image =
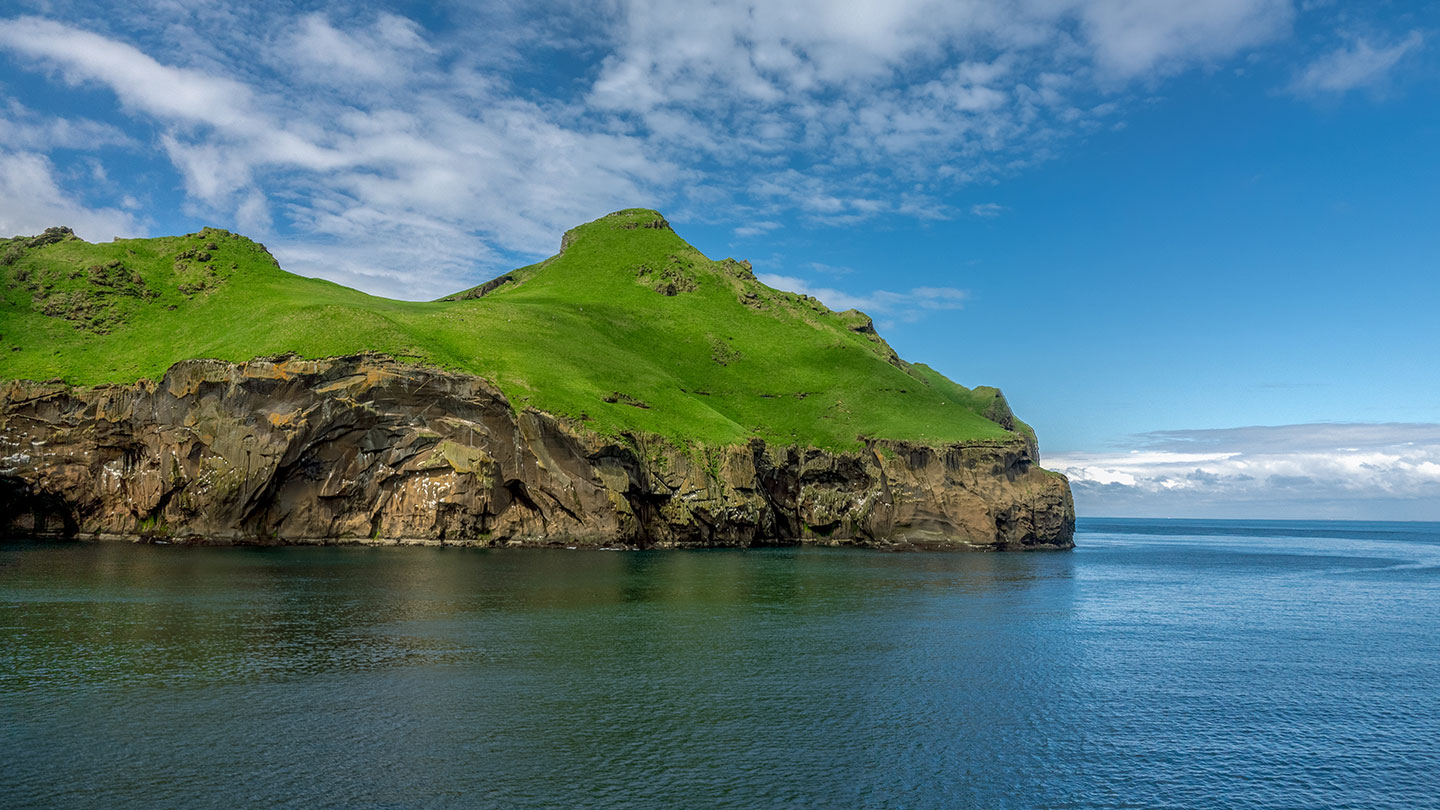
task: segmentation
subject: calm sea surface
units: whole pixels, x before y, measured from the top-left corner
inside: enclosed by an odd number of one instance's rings
[[[589,552],[400,548],[214,549],[118,545],[0,544],[0,807],[9,808],[810,808],[1440,808],[1440,524],[1084,520],[1072,554],[894,554],[840,550]]]

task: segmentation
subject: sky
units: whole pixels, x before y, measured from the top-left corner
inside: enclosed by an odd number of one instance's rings
[[[1040,436],[1044,465],[1070,475],[1081,516],[1440,519],[1440,4],[1301,0],[891,0],[880,2],[508,2],[370,3],[0,0],[0,234],[22,234],[65,223],[91,241],[228,228],[266,243],[286,268],[395,298],[431,299],[556,252],[562,231],[621,207],[655,207],[708,256],[748,258],[765,282],[869,313],[903,358],[927,363],[964,385],[997,385]]]

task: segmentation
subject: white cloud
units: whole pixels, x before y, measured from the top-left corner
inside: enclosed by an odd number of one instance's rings
[[[134,148],[138,144],[115,126],[83,118],[73,118],[44,114],[29,108],[11,99],[0,108],[0,146],[22,149],[46,151],[57,149],[78,149],[91,150],[108,147]]]
[[[211,127],[225,135],[258,137],[280,158],[319,168],[330,168],[345,161],[339,154],[327,153],[281,127],[257,107],[252,89],[231,78],[210,76],[202,71],[165,66],[133,46],[46,19],[24,17],[5,21],[0,28],[0,45],[20,54],[44,60],[59,67],[71,83],[98,81],[111,88],[128,109],[170,121]]]
[[[770,273],[761,273],[756,276],[763,283],[774,288],[812,296],[834,310],[858,309],[872,316],[910,322],[918,320],[930,312],[961,309],[968,295],[966,291],[948,287],[918,287],[905,292],[897,292],[880,289],[858,294],[848,293],[834,288],[814,285],[802,278]]]
[[[668,104],[722,108],[733,104],[792,102],[795,97],[837,87],[853,89],[886,84],[904,70],[943,64],[947,54],[993,52],[1058,56],[1067,61],[1097,64],[1110,75],[1132,77],[1158,67],[1173,68],[1193,60],[1225,56],[1285,33],[1293,13],[1289,0],[1212,0],[1203,4],[1178,0],[969,0],[892,0],[884,4],[854,0],[807,0],[778,4],[735,0],[703,4],[657,4],[623,0],[616,30],[617,44],[592,92],[597,105],[641,112]],[[1005,62],[966,64],[943,73],[943,84],[929,88],[933,97],[953,94],[952,105],[970,109],[993,108],[1005,100],[989,86],[1012,71]],[[1070,32],[1079,26],[1080,41]]]
[[[0,23],[0,46],[25,67],[51,69],[71,85],[108,88],[124,112],[146,126],[183,180],[187,213],[258,233],[293,270],[417,297],[435,296],[516,259],[550,252],[564,229],[619,207],[659,204],[714,221],[716,211],[746,212],[736,237],[757,238],[795,217],[807,225],[844,226],[890,216],[944,220],[960,213],[943,202],[956,187],[1005,175],[1049,158],[1063,139],[1108,124],[1123,106],[1123,86],[1248,49],[1283,34],[1290,15],[1285,0],[1220,0],[1203,4],[1130,0],[941,0],[654,3],[622,0],[602,11],[561,3],[483,5],[467,12],[463,30],[439,34],[387,12],[300,13],[220,3],[180,7],[158,0],[142,13],[103,15],[106,34],[51,19],[20,17]],[[87,139],[119,145],[113,125],[79,121],[10,129],[9,146],[39,151]],[[66,20],[88,19],[101,9],[82,1],[64,6]],[[897,311],[924,308],[914,292],[863,297],[884,306],[888,295],[911,296]],[[564,53],[558,69],[533,54]],[[535,70],[571,71],[536,79]]]
[[[1404,504],[1405,515],[1430,504],[1435,517],[1440,517],[1440,424],[1358,424],[1336,423],[1159,432],[1140,435],[1133,449],[1123,452],[1062,454],[1045,458],[1045,466],[1069,475],[1081,513],[1095,515],[1144,514],[1160,516],[1255,514],[1296,517],[1315,511],[1318,517],[1352,514],[1358,503],[1383,514],[1384,505]]]
[[[51,226],[66,225],[73,228],[81,237],[91,241],[108,241],[116,236],[125,237],[138,235],[141,230],[134,216],[127,212],[113,208],[91,208],[75,202],[74,195],[67,193],[56,179],[54,167],[44,155],[31,152],[12,152],[0,150],[0,236],[36,234]]]
[[[890,214],[944,219],[955,213],[932,201],[960,185],[995,178],[1049,158],[1054,143],[1073,133],[1090,131],[1119,109],[1113,102],[1095,103],[1104,92],[1228,56],[1285,35],[1292,15],[1289,0],[1217,0],[1205,4],[1172,0],[893,0],[884,4],[809,0],[781,4],[728,0],[703,4],[623,2],[612,27],[614,44],[587,96],[591,106],[613,113],[661,148],[689,151],[739,168],[763,214],[796,210],[813,225],[849,225]],[[804,161],[757,160],[757,156],[801,150]]]
[[[161,143],[186,181],[187,192],[202,201],[216,206],[251,185],[255,169],[273,165],[322,171],[337,169],[351,162],[345,152],[319,145],[283,124],[285,118],[268,111],[250,86],[232,78],[212,76],[202,71],[164,65],[133,46],[49,20],[27,17],[7,21],[0,28],[0,46],[58,67],[70,83],[98,82],[112,90],[126,109],[155,118],[171,126]]]
[[[766,220],[751,222],[733,229],[734,234],[738,237],[749,237],[760,236],[782,227],[780,222]]]
[[[980,217],[995,217],[1009,210],[1007,207],[996,203],[984,203],[973,205],[970,210],[972,215]]]
[[[874,300],[871,296],[854,295],[832,288],[814,286],[804,279],[798,277],[769,273],[761,273],[756,276],[761,282],[773,288],[815,297],[832,309],[837,311],[873,308]]]
[[[298,77],[307,82],[319,82],[345,86],[401,83],[418,58],[435,51],[422,37],[420,27],[411,20],[391,14],[380,14],[372,25],[348,31],[337,28],[322,13],[310,13],[301,18],[295,29],[282,37],[272,56],[278,63],[296,69]]]
[[[968,292],[960,289],[949,287],[919,287],[911,289],[908,297],[920,308],[930,310],[950,310],[962,308],[964,302],[968,297]]]
[[[1175,72],[1197,62],[1222,58],[1285,34],[1291,15],[1289,0],[1218,0],[1212,3],[1145,0],[967,2],[948,0],[894,0],[885,4],[809,0],[775,5],[742,1],[659,5],[626,0],[614,24],[614,45],[589,93],[588,102],[631,123],[636,131],[663,148],[694,150],[752,175],[747,191],[766,212],[797,211],[815,225],[848,225],[889,214],[943,219],[954,214],[942,206],[919,204],[905,196],[930,200],[960,185],[1018,170],[1049,155],[1049,145],[1071,133],[1088,131],[1117,108],[1090,101],[1099,90],[1152,74]],[[782,147],[806,153],[804,164],[755,160]],[[719,129],[728,137],[694,137]]]
[[[1288,30],[1294,10],[1289,0],[1112,0],[1093,0],[1077,5],[1087,36],[1095,52],[1095,59],[1106,74],[1128,79],[1153,70],[1172,72],[1190,62],[1228,56],[1272,39]]]
[[[435,63],[412,75],[387,62],[383,51],[364,52],[378,37],[399,43],[411,59],[423,59],[434,50],[420,42],[414,25],[388,17],[356,34],[344,34],[317,17],[309,17],[290,47],[337,70],[370,71],[354,60],[375,58],[375,70],[411,78],[407,90],[380,92],[364,108],[322,91],[293,92],[283,87],[254,87],[236,78],[162,64],[135,47],[48,20],[21,18],[0,26],[0,46],[58,67],[71,82],[95,82],[111,89],[126,109],[161,123],[160,145],[180,173],[197,214],[238,223],[269,243],[288,269],[395,295],[428,299],[465,285],[478,267],[495,272],[508,266],[507,250],[536,255],[554,251],[563,230],[616,208],[659,203],[657,191],[681,175],[673,165],[632,136],[574,128],[540,105],[489,91],[462,76],[453,80]],[[264,233],[278,213],[295,235]]]
[[[1314,95],[1322,93],[1343,93],[1356,88],[1376,86],[1385,80],[1392,70],[1404,57],[1420,48],[1424,41],[1420,31],[1412,31],[1399,41],[1387,47],[1376,47],[1366,40],[1358,39],[1319,58],[1297,76],[1291,86],[1292,91],[1301,95]]]

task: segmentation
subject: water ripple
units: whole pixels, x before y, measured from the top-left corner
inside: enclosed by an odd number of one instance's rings
[[[1375,808],[1435,806],[1440,790],[1439,532],[1407,524],[1259,524],[1084,522],[1075,553],[1027,555],[900,555],[838,550],[705,551],[622,554],[438,549],[213,549],[0,545],[0,806],[11,808],[456,807],[755,808]]]

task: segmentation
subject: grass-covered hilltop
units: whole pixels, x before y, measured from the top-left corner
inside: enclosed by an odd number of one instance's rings
[[[715,445],[739,444],[756,437],[775,443],[835,449],[855,448],[870,437],[938,445],[1015,439],[1017,431],[1030,436],[994,388],[965,389],[926,366],[901,361],[859,311],[833,312],[812,297],[775,290],[756,280],[747,262],[709,259],[677,235],[657,211],[631,208],[567,231],[559,255],[435,302],[402,302],[285,272],[260,243],[214,228],[183,236],[87,243],[63,228],[0,241],[0,379],[49,379],[85,386],[160,378],[177,361],[204,357],[236,362],[282,355],[318,358],[374,352],[412,363],[482,376],[501,388],[517,411],[529,407],[571,419],[602,435],[638,432]]]

